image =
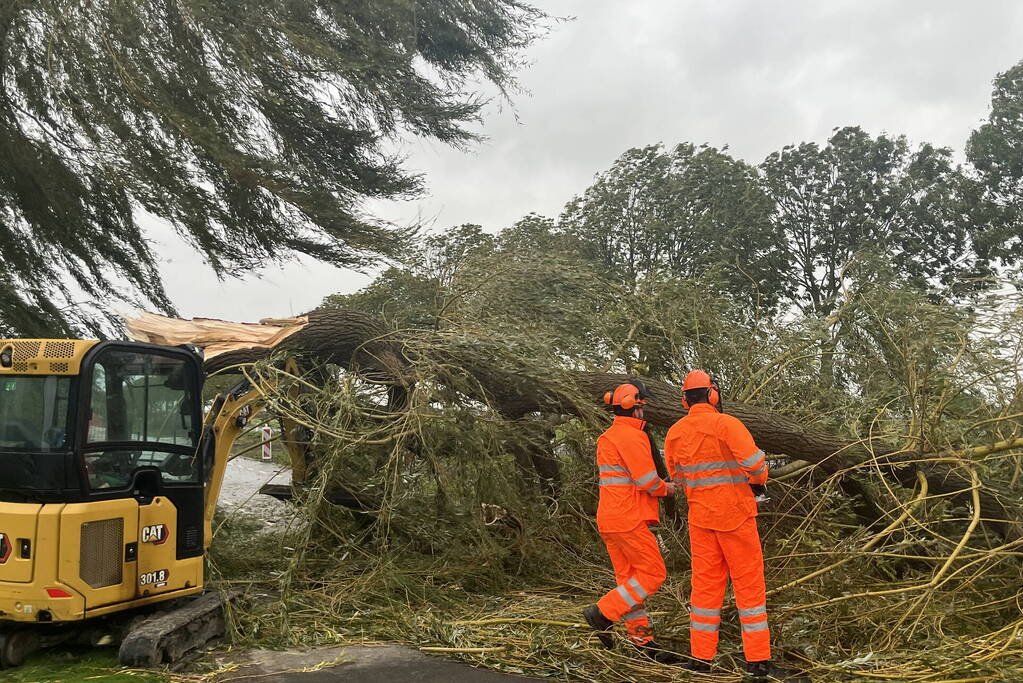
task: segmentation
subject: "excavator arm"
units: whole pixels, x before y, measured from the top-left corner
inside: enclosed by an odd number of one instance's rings
[[[207,473],[204,516],[206,546],[210,544],[212,537],[212,522],[221,491],[227,467],[235,442],[256,416],[267,408],[269,396],[285,394],[292,399],[297,397],[298,389],[295,385],[284,389],[261,379],[254,381],[247,377],[230,390],[216,397],[204,421],[203,442],[199,452],[208,454],[204,469]],[[293,485],[305,483],[311,472],[308,456],[307,439],[303,437],[304,427],[290,416],[282,415],[280,419],[284,444],[290,455]],[[260,492],[282,499],[291,499],[291,486],[267,485]],[[285,367],[288,373],[296,376],[299,371],[296,361],[289,358]]]

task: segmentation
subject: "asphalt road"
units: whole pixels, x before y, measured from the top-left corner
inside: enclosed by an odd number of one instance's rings
[[[234,656],[229,660],[241,667],[223,676],[222,680],[241,681],[251,680],[257,683],[338,683],[344,681],[364,683],[517,683],[540,680],[477,668],[398,645],[382,645],[319,649],[303,652],[289,651],[283,652],[259,650],[246,652]]]

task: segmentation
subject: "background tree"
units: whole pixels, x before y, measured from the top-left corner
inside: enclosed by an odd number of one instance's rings
[[[771,203],[759,186],[756,169],[718,149],[685,143],[666,153],[659,144],[628,150],[580,196],[567,203],[559,228],[579,245],[580,252],[603,267],[608,276],[635,287],[642,278],[659,273],[676,278],[689,278],[715,268],[721,271],[732,292],[753,293],[766,304],[775,301],[780,288],[776,275],[780,266],[778,244],[770,223]]]
[[[984,256],[1000,259],[1007,263],[1018,263],[1023,253],[1023,61],[996,77],[992,94],[991,111],[987,122],[971,135],[966,150],[967,156],[981,179],[983,188],[981,199],[986,202],[985,228],[978,240],[978,249]]]
[[[839,128],[822,148],[813,142],[787,147],[768,156],[762,165],[764,183],[775,207],[773,220],[785,251],[788,298],[804,312],[826,317],[836,309],[841,290],[848,281],[848,268],[857,253],[870,252],[885,257],[887,264],[918,286],[951,286],[960,275],[974,273],[979,266],[974,257],[972,238],[974,233],[963,198],[965,180],[952,162],[950,150],[924,145],[912,152],[905,137],[871,136],[858,127]]]
[[[386,151],[385,139],[408,132],[460,146],[476,138],[465,125],[477,119],[485,100],[473,91],[481,78],[506,93],[521,50],[536,38],[546,15],[519,0],[355,1],[314,2],[309,0],[244,3],[225,1],[58,3],[18,0],[0,6],[0,284],[0,324],[8,333],[55,334],[83,328],[99,334],[103,316],[83,314],[72,304],[78,292],[93,300],[117,299],[172,310],[157,270],[158,260],[139,223],[149,214],[168,220],[220,276],[238,274],[266,261],[302,253],[336,265],[359,266],[398,251],[403,233],[364,215],[359,208],[363,198],[398,197],[416,192],[421,184]]]

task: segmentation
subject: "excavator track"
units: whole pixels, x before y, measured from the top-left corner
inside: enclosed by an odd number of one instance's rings
[[[224,634],[226,629],[225,606],[239,596],[239,592],[224,593],[212,590],[178,608],[160,612],[133,624],[123,639],[119,651],[119,659],[124,666],[147,668],[176,663],[193,651],[203,647],[212,640]]]

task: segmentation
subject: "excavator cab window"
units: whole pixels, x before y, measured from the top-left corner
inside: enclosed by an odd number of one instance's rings
[[[198,484],[201,480],[201,461],[195,454],[199,429],[195,404],[199,390],[197,374],[189,357],[138,349],[111,347],[99,352],[92,363],[88,381],[87,419],[84,432],[83,457],[89,490],[106,492],[130,487],[135,474],[140,468],[157,467],[165,484]]]
[[[203,463],[197,448],[202,427],[201,395],[203,378],[201,357],[188,349],[122,342],[100,342],[83,361],[76,425],[76,451],[82,484],[82,495],[86,500],[137,499],[140,506],[147,505],[158,496],[169,500],[177,511],[174,526],[178,559],[201,556],[204,548],[203,528],[204,494]]]
[[[59,450],[64,448],[69,411],[70,377],[54,376],[27,376],[5,376],[0,379],[0,450],[46,451]]]
[[[0,501],[18,501],[38,495],[54,494],[69,487],[66,477],[68,457],[68,429],[73,378],[66,376],[25,375],[0,375]]]
[[[194,437],[195,429],[190,420],[181,420],[182,416],[190,411],[195,389],[179,379],[184,373],[185,359],[152,354],[111,350],[97,358],[93,371],[91,390],[91,412],[86,443],[105,442],[158,442],[195,447]]]

